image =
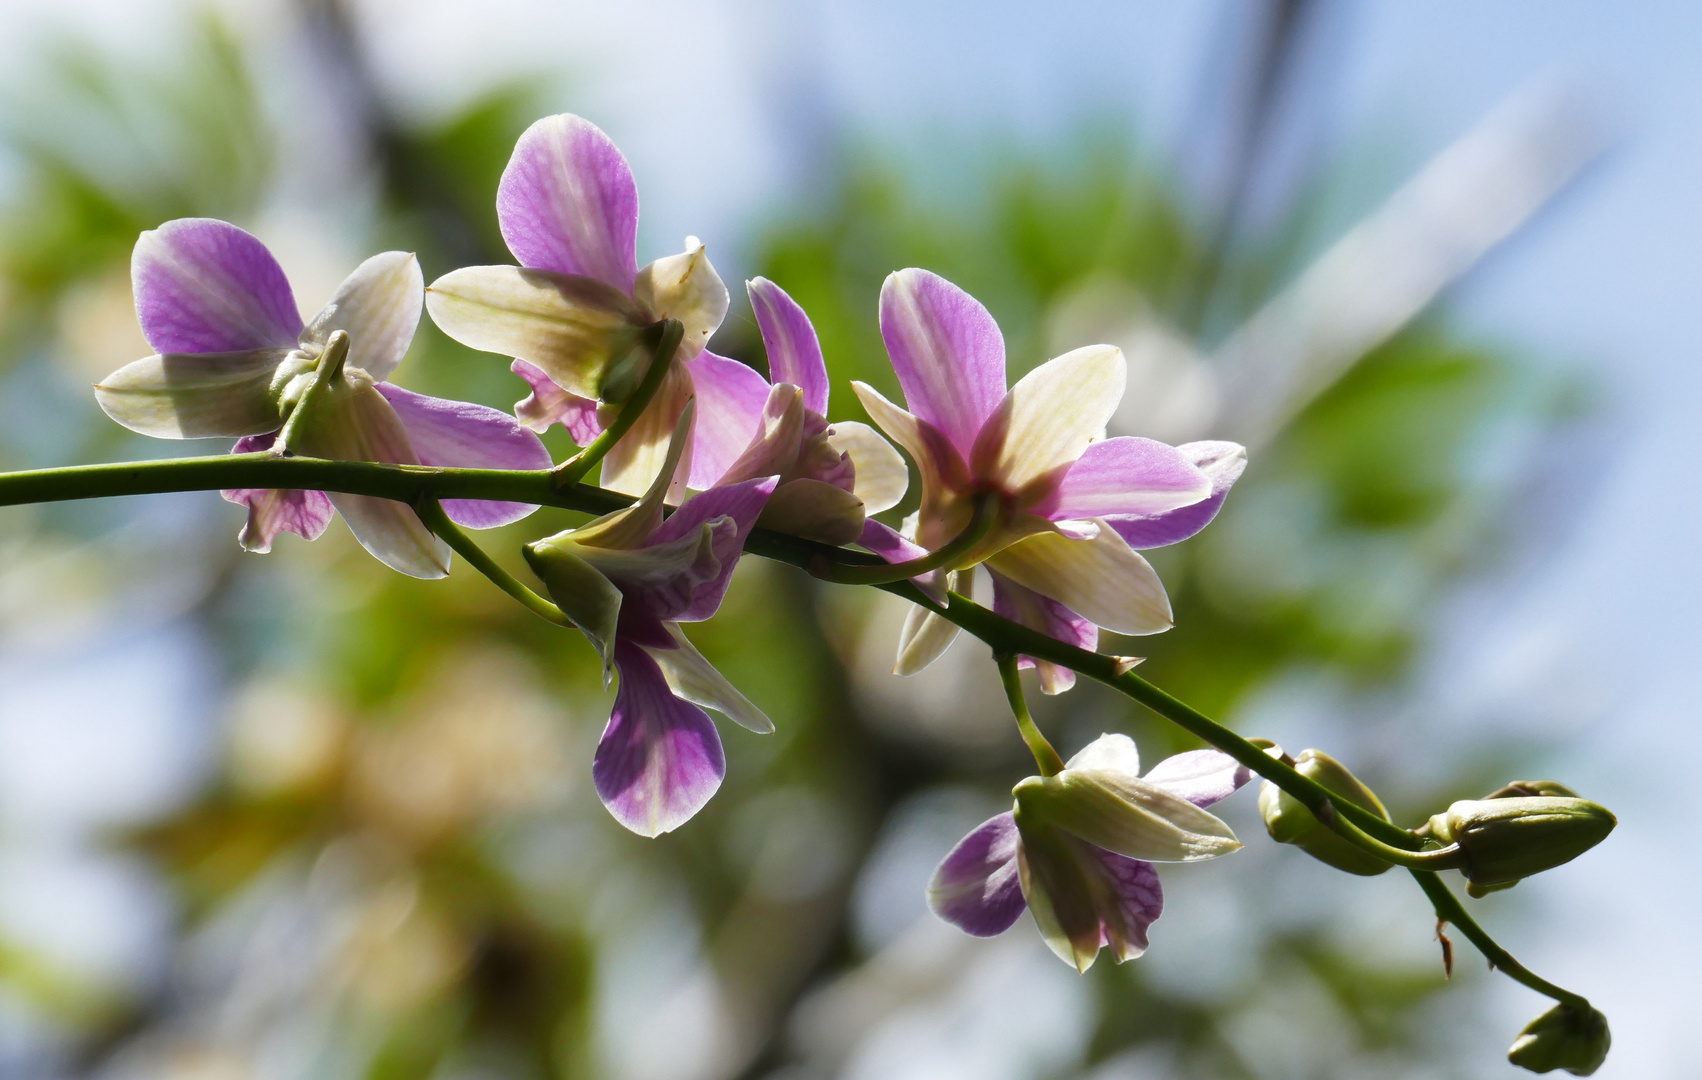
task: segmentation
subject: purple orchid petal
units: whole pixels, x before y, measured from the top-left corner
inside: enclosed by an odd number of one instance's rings
[[[1207,475],[1212,483],[1211,495],[1200,501],[1169,512],[1147,517],[1106,517],[1106,522],[1125,539],[1132,548],[1149,549],[1176,543],[1195,535],[1213,520],[1221,508],[1229,491],[1246,467],[1245,449],[1239,443],[1206,441],[1185,444],[1176,448],[1179,453]]]
[[[681,826],[703,807],[718,788],[725,773],[724,751],[713,723],[703,710],[674,695],[658,665],[640,646],[620,640],[615,647],[615,663],[621,678],[613,710],[594,757],[592,770],[595,789],[610,812],[625,828],[651,838]]]
[[[817,334],[805,311],[782,288],[765,278],[759,277],[747,282],[747,289],[768,357],[770,382],[791,383],[803,391],[806,408],[823,417],[827,413],[830,385]]]
[[[520,138],[498,186],[497,209],[501,232],[510,249],[523,266],[595,278],[631,295],[636,274],[637,191],[629,166],[611,140],[592,123],[569,113],[539,119]]]
[[[690,606],[673,619],[680,622],[702,621],[712,616],[719,607],[747,537],[777,484],[777,478],[768,477],[710,489],[688,500],[651,535],[650,543],[662,543],[677,539],[715,518],[726,517],[734,523],[734,529],[718,532],[715,538],[714,551],[721,564],[718,576],[697,588]]]
[[[273,256],[259,240],[238,227],[216,219],[188,218],[172,220],[139,236],[132,258],[132,277],[138,320],[149,343],[159,354],[231,352],[273,347],[294,348],[303,326],[288,280]]]
[[[597,412],[599,403],[595,400],[577,395],[559,386],[540,368],[526,360],[516,358],[511,365],[511,371],[526,381],[532,389],[531,395],[516,404],[514,411],[517,418],[530,429],[541,434],[558,421],[565,427],[576,445],[587,446],[604,431]]]
[[[1098,627],[1064,605],[1016,583],[996,572],[990,571],[994,587],[994,609],[997,614],[1068,644],[1091,651],[1098,647]],[[1022,655],[1018,660],[1019,668],[1038,667],[1043,692],[1050,694],[1062,693],[1075,685],[1076,673],[1070,669]]]
[[[427,396],[385,382],[375,385],[399,416],[420,463],[428,466],[525,470],[549,469],[554,462],[537,435],[521,426],[511,415],[489,407]],[[445,499],[443,509],[457,523],[470,528],[493,528],[520,520],[538,509],[536,505],[482,500]]]
[[[1203,749],[1174,755],[1156,764],[1143,779],[1203,808],[1208,807],[1232,794],[1252,778],[1252,771],[1218,750]]]
[[[243,489],[225,489],[220,492],[224,500],[250,508],[248,518],[238,537],[241,547],[256,554],[269,552],[278,533],[288,531],[311,541],[321,536],[334,516],[334,508],[325,492],[310,490]],[[263,451],[272,448],[277,433],[240,438],[231,451],[237,454]]]
[[[880,556],[889,563],[907,562],[926,556],[928,551],[905,537],[896,530],[870,518],[866,523],[857,544]]]
[[[770,392],[770,385],[761,375],[745,364],[707,352],[683,365],[690,375],[697,400],[697,418],[694,425],[689,460],[688,486],[698,491],[713,487],[746,450],[761,427],[764,407]]]
[[[966,461],[970,456],[983,423],[993,414],[1006,394],[1005,351],[1002,334],[989,312],[969,294],[941,277],[922,269],[905,269],[888,276],[880,297],[880,328],[904,394],[908,411],[942,431]]]
[[[1055,521],[1108,517],[1151,517],[1198,503],[1212,494],[1212,480],[1178,449],[1148,438],[1118,437],[1091,444],[1070,467],[1051,496],[1036,506],[1033,512]]]
[[[1163,913],[1163,894],[1156,868],[1149,862],[1133,859],[1099,848],[1089,848],[1102,867],[1104,883],[1109,886],[1109,897],[1097,904],[1100,926],[1100,945],[1111,947],[1119,963],[1140,956],[1148,947],[1148,929]]]
[[[1028,907],[1022,893],[1018,863],[1020,840],[1012,812],[1005,812],[985,822],[965,836],[939,864],[928,887],[928,903],[936,915],[975,937],[992,937],[1007,931]]]

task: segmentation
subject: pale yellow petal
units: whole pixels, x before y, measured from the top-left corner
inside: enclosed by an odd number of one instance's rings
[[[973,473],[1019,497],[1037,484],[1050,489],[1063,469],[1075,461],[1103,430],[1122,399],[1126,378],[1126,363],[1120,349],[1107,344],[1080,348],[1040,365],[1014,385],[975,441]]]
[[[1092,539],[1075,539],[1051,532],[1038,533],[1010,545],[986,561],[989,567],[1030,589],[1065,605],[1099,626],[1118,633],[1140,635],[1162,632],[1173,625],[1171,606],[1161,580],[1151,565],[1112,529],[1102,524]]]
[[[688,237],[685,253],[656,260],[639,271],[634,290],[635,297],[655,321],[670,317],[681,322],[685,330],[680,347],[680,358],[689,360],[701,353],[726,316],[730,303],[728,290],[708,259],[704,246]]]
[[[176,439],[257,435],[277,430],[282,423],[274,377],[291,352],[281,347],[226,353],[156,355],[137,360],[112,373],[94,387],[98,405],[116,422],[134,431],[154,437]]]
[[[909,470],[903,458],[895,448],[868,425],[851,421],[837,421],[832,424],[826,439],[835,449],[850,456],[855,470],[853,492],[864,505],[867,514],[877,514],[899,504],[906,494],[909,483]]]

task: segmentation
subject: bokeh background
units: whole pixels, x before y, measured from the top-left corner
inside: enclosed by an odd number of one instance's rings
[[[907,264],[935,268],[985,300],[1006,331],[1014,373],[1084,342],[1117,342],[1132,365],[1119,433],[1246,441],[1253,465],[1209,531],[1156,557],[1179,614],[1174,632],[1114,648],[1149,656],[1145,674],[1248,734],[1330,750],[1375,784],[1404,823],[1511,779],[1556,776],[1615,808],[1622,827],[1588,858],[1473,905],[1515,955],[1608,1011],[1616,1043],[1603,1077],[1693,1076],[1698,932],[1690,736],[1699,686],[1697,251],[1702,249],[1702,12],[1685,4],[1240,2],[992,4],[333,0],[5,0],[0,23],[0,467],[19,468],[177,453],[106,422],[88,384],[145,351],[130,305],[127,258],[137,232],[177,215],[222,215],[270,243],[311,311],[361,257],[388,247],[418,250],[427,273],[506,259],[491,201],[514,136],[537,115],[571,109],[603,125],[630,157],[643,197],[641,260],[700,234],[727,280],[773,276],[814,315],[837,386],[833,417],[860,418],[847,378],[893,389],[873,317],[883,275]],[[31,1080],[439,1080],[813,1078],[1511,1077],[1504,1047],[1544,1001],[1487,971],[1463,942],[1449,983],[1423,899],[1402,875],[1350,880],[1265,841],[1248,791],[1227,807],[1248,848],[1231,859],[1164,872],[1167,906],[1147,957],[1077,977],[1025,925],[989,942],[962,937],[927,914],[921,891],[934,863],[1026,770],[987,656],[967,640],[914,680],[888,675],[901,605],[748,559],[699,646],[780,723],[768,738],[728,730],[729,778],[707,811],[673,835],[645,842],[614,825],[589,790],[589,757],[610,704],[584,642],[530,617],[464,568],[433,584],[387,574],[336,524],[324,540],[248,557],[233,543],[241,512],[208,493],[4,510],[0,534],[0,1075]],[[1114,695],[1086,685],[1038,710],[1066,754],[1106,729],[1132,733],[1149,761],[1191,744]],[[501,360],[455,347],[426,324],[398,381],[506,407],[522,394]],[[754,325],[737,289],[716,350],[765,367]],[[576,520],[550,510],[484,541],[512,564],[519,542]]]

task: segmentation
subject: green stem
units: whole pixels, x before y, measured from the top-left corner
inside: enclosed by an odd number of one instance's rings
[[[1547,981],[1531,972],[1495,941],[1469,914],[1459,900],[1434,872],[1412,870],[1412,875],[1431,902],[1438,918],[1458,927],[1493,967],[1526,987],[1586,1013],[1592,1008],[1586,998]]]
[[[427,497],[415,504],[416,512],[429,529],[443,540],[471,566],[530,611],[555,624],[570,627],[574,625],[558,606],[534,592],[498,564],[463,531],[447,514],[438,499]]]
[[[1042,776],[1053,776],[1065,768],[1061,757],[1039,730],[1027,706],[1018,668],[1018,658],[1014,653],[997,656],[997,662],[1005,692],[1015,715],[1021,736],[1031,752]]]
[[[998,495],[984,494],[976,498],[971,519],[962,532],[946,544],[922,557],[904,562],[851,565],[823,556],[812,561],[808,571],[818,578],[840,584],[880,586],[906,581],[941,568],[961,569],[959,563],[979,546],[997,524],[1000,508]]]
[[[558,490],[574,487],[613,448],[641,416],[667,377],[683,337],[683,324],[674,319],[665,319],[659,325],[659,334],[650,365],[636,391],[621,407],[613,423],[579,453],[554,469],[554,485]]]

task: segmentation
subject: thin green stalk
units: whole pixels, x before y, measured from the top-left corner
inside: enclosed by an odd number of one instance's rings
[[[1005,654],[996,658],[1002,682],[1022,737],[1034,758],[1042,776],[1051,776],[1063,771],[1064,765],[1062,758],[1039,730],[1029,710],[1021,683],[1017,655]]]
[[[660,324],[659,335],[649,367],[633,396],[621,404],[620,410],[613,423],[579,453],[554,469],[554,487],[559,490],[574,487],[614,447],[640,417],[664,382],[683,338],[683,324],[674,319],[665,319]]]
[[[958,570],[960,561],[971,554],[985,539],[997,523],[1000,510],[998,497],[989,493],[977,497],[971,519],[959,535],[926,556],[904,562],[851,565],[822,556],[814,560],[808,568],[811,574],[821,579],[840,584],[879,586],[906,581],[944,567]]]
[[[1592,1008],[1586,998],[1547,981],[1531,972],[1495,941],[1469,914],[1459,900],[1434,872],[1412,870],[1412,875],[1431,902],[1438,918],[1457,926],[1494,968],[1528,988],[1586,1013]]]
[[[449,517],[437,499],[427,497],[420,500],[415,507],[416,512],[429,529],[445,542],[471,566],[526,608],[549,622],[568,627],[574,625],[558,606],[533,591],[498,564]]]

